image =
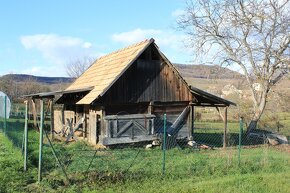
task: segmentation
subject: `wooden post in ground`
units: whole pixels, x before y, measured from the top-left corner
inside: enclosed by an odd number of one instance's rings
[[[42,155],[43,139],[43,134],[44,118],[44,103],[43,99],[40,99],[41,110],[40,114],[41,113],[40,121],[39,136],[39,157],[38,174],[38,182],[40,183],[42,179]]]
[[[223,148],[226,148],[227,144],[227,113],[228,107],[225,107],[224,114],[224,128],[223,143]]]
[[[25,103],[25,120],[24,135],[24,171],[27,171],[27,154],[28,138],[28,100],[27,100],[23,103]]]

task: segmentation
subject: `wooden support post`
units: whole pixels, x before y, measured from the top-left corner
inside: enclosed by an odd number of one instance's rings
[[[83,139],[86,139],[87,138],[87,134],[86,136],[87,132],[87,124],[88,126],[87,121],[87,116],[85,112],[84,111],[83,116],[84,120],[82,126],[82,135]]]
[[[192,103],[188,104],[190,105],[190,110],[188,120],[189,121],[188,126],[188,140],[193,140],[194,126],[194,105],[193,107]]]
[[[54,106],[53,101],[53,99],[50,99],[50,121],[51,135],[51,139],[55,138],[54,137],[54,111],[53,104]]]
[[[44,102],[42,98],[40,101],[41,109],[40,122],[40,126],[39,131],[40,129],[39,136],[39,157],[38,174],[38,182],[40,183],[42,179],[42,155],[43,139],[43,134],[44,118]]]
[[[63,105],[62,104],[61,115],[62,124],[65,125],[65,115],[64,110],[65,112],[65,106]]]
[[[226,148],[227,144],[227,113],[228,107],[225,107],[224,116],[224,129],[223,144],[223,148]]]
[[[83,139],[87,138],[87,124],[88,126],[87,121],[87,115],[84,111],[83,118],[84,116],[83,126],[82,124],[83,129],[82,127],[83,132],[82,134],[83,138]]]
[[[31,99],[32,105],[33,118],[34,122],[34,128],[37,128],[37,113],[35,99]]]
[[[105,111],[105,107],[102,107],[101,114],[101,128],[105,129],[105,123],[106,125],[104,118],[106,115]]]
[[[90,143],[96,145],[97,143],[97,116],[96,111],[91,110],[90,112],[89,119],[89,132],[88,139]]]
[[[84,119],[83,126],[83,139],[87,138],[88,137],[87,134],[89,125],[88,121],[89,117],[89,107],[88,105],[84,105],[83,115]]]
[[[150,118],[146,124],[149,129],[148,128],[149,134],[150,136],[150,134],[153,135],[154,133],[154,120],[152,119],[151,121]],[[148,110],[148,114],[152,114],[154,111],[153,107],[154,103],[154,101],[152,101],[149,103]],[[151,123],[151,132],[150,129],[150,121]]]
[[[148,114],[152,114],[153,112],[153,108],[154,102],[152,100],[149,104],[148,109]]]
[[[99,137],[99,143],[102,144],[103,144],[103,138],[107,135],[108,135],[107,131],[106,127],[107,128],[104,118],[106,116],[105,111],[105,107],[102,107],[100,113],[101,111],[100,120],[100,127],[99,132],[100,130]]]
[[[27,171],[27,154],[28,138],[28,102],[27,100],[23,103],[25,103],[25,120],[24,135],[24,171]]]

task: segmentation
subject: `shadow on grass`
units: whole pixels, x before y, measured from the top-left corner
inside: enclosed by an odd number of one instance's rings
[[[8,123],[7,124],[6,135],[13,143],[16,147],[22,148],[23,140],[24,127],[24,123],[19,121],[20,120],[10,120],[6,122]]]
[[[223,145],[223,140],[224,136],[223,133],[194,133],[194,139],[197,143],[202,144],[204,144],[215,147],[222,147]],[[246,134],[242,134],[242,138],[241,145],[245,146],[254,145],[264,144],[265,142],[265,140],[261,138],[248,138]],[[235,133],[228,133],[227,136],[227,145],[230,146],[237,146],[239,143],[239,134]]]

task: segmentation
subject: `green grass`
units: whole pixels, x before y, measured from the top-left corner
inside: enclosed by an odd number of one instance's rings
[[[276,174],[257,174],[235,175],[231,175],[220,178],[196,179],[194,177],[185,179],[175,180],[162,180],[157,183],[153,183],[149,180],[145,182],[140,183],[130,184],[130,186],[122,185],[116,189],[111,187],[105,190],[101,190],[100,192],[126,192],[130,193],[145,192],[178,192],[182,193],[185,192],[208,193],[266,193],[264,192],[271,193],[285,193],[290,191],[289,186],[289,180],[290,174],[286,172],[282,173]],[[97,191],[87,189],[86,192],[95,192]]]
[[[174,149],[167,151],[166,173],[165,177],[162,177],[162,152],[158,149],[148,150],[142,150],[134,162],[133,166],[127,171],[128,166],[130,165],[137,152],[129,149],[123,150],[110,150],[105,153],[100,153],[97,159],[95,159],[88,175],[85,172],[88,161],[83,155],[78,154],[71,160],[78,160],[77,162],[73,161],[67,169],[71,179],[76,186],[71,187],[57,186],[58,191],[65,191],[109,192],[233,192],[287,192],[289,186],[285,184],[290,171],[290,157],[267,146],[260,148],[243,150],[242,155],[242,161],[240,166],[237,165],[236,149],[225,151],[221,150],[207,151],[195,151],[187,149],[183,150]],[[55,179],[55,172],[54,175],[47,175],[44,183],[47,190],[56,189],[55,184],[63,184],[63,178]]]
[[[70,185],[68,185],[63,174],[56,164],[52,155],[49,147],[44,146],[44,178],[40,185],[36,183],[37,172],[37,164],[30,160],[37,160],[37,142],[30,141],[30,155],[29,170],[26,174],[22,170],[22,159],[21,150],[14,147],[10,140],[0,134],[1,153],[6,155],[1,157],[1,168],[5,168],[5,171],[1,172],[0,184],[3,192],[121,192],[289,192],[290,155],[280,151],[277,151],[275,147],[263,146],[259,148],[249,149],[243,149],[241,156],[241,165],[238,167],[237,153],[237,149],[229,149],[225,151],[221,149],[197,151],[189,148],[180,150],[176,148],[166,151],[166,175],[162,177],[162,152],[159,147],[151,150],[145,150],[142,148],[136,148],[114,149],[98,152],[88,172],[86,172],[89,164],[93,157],[94,153],[91,147],[81,142],[73,143],[66,145],[62,143],[55,143],[55,147],[60,158],[64,164],[70,180]],[[30,130],[30,136],[36,138],[38,133]]]
[[[39,185],[37,181],[38,147],[39,132],[30,129],[28,145],[29,154],[29,172],[23,173],[23,160],[21,152],[21,147],[23,128],[23,122],[11,119],[9,125],[10,129],[7,133],[9,140],[0,133],[0,167],[5,169],[0,171],[0,192],[289,192],[290,174],[290,154],[275,147],[264,145],[254,148],[242,149],[240,167],[238,164],[236,148],[230,148],[226,151],[222,149],[208,150],[197,150],[188,148],[180,149],[174,148],[166,152],[166,167],[165,176],[162,176],[162,152],[159,147],[149,150],[142,148],[134,148],[112,149],[97,152],[96,156],[93,160],[94,153],[93,148],[83,142],[79,142],[66,144],[54,141],[54,147],[59,158],[63,164],[70,180],[70,185],[66,180],[64,175],[58,166],[46,139],[43,151],[43,181]],[[200,134],[211,136],[213,141],[221,133],[216,130],[220,123],[215,123],[214,127],[207,129],[211,132],[200,132]],[[230,123],[234,127],[239,126],[234,123]],[[91,162],[91,167],[87,169]]]
[[[20,150],[14,147],[13,143],[9,140],[1,133],[0,134],[0,169],[1,167],[0,174],[0,192],[21,192],[26,189],[24,188],[28,185],[27,184],[35,182],[35,178],[37,174],[35,168],[30,166],[30,170],[27,172],[23,172],[23,160],[22,155]]]

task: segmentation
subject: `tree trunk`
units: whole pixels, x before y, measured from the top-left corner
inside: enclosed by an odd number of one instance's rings
[[[254,114],[254,115],[250,121],[250,123],[248,127],[247,128],[247,134],[251,133],[254,129],[256,129],[258,121],[259,121],[262,115],[266,105],[267,99],[266,101],[269,90],[267,89],[265,90],[264,90],[261,96],[261,98],[259,102],[258,106],[255,111]]]
[[[247,134],[251,134],[249,133],[254,130],[255,129],[256,129],[258,121],[259,120],[251,120],[249,126],[247,128]]]

